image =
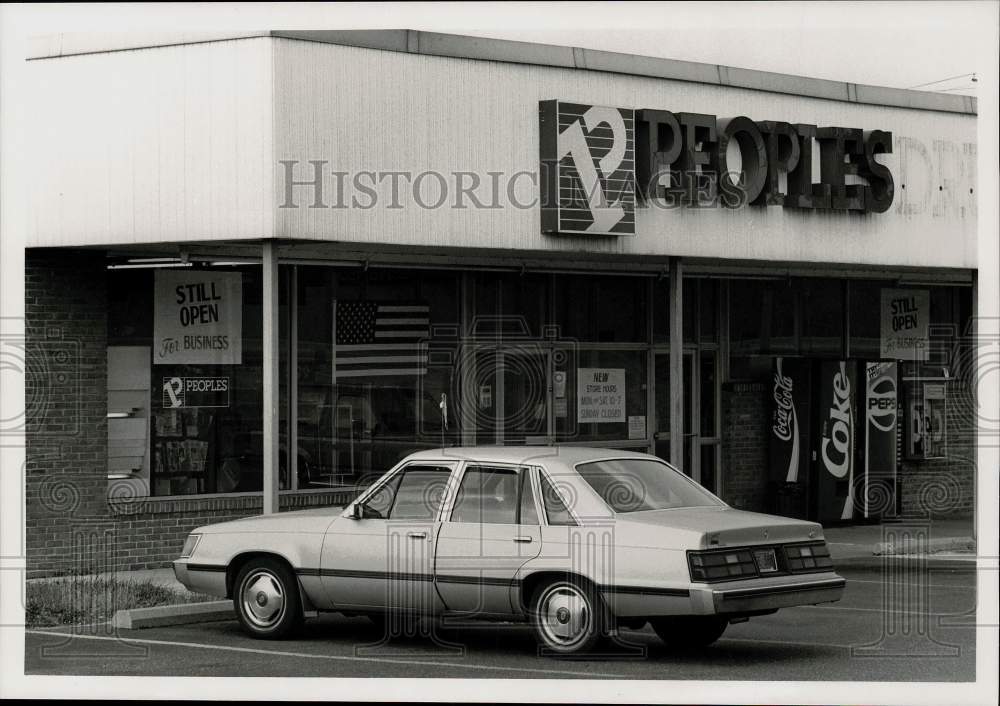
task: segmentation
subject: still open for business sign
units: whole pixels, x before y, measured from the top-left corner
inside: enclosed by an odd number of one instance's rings
[[[154,364],[240,364],[242,351],[242,274],[205,271],[160,270],[155,273],[154,296]]]
[[[880,357],[884,359],[917,360],[927,360],[929,356],[929,335],[930,299],[928,290],[882,289],[881,294],[881,334]]]

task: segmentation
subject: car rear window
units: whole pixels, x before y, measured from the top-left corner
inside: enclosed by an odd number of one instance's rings
[[[687,507],[720,506],[720,502],[706,491],[666,464],[650,459],[611,459],[580,464],[575,467],[581,476],[616,513],[624,513]]]

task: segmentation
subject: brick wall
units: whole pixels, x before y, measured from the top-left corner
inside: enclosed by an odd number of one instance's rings
[[[83,251],[29,250],[25,253],[26,419],[26,560],[29,573],[44,567],[68,567],[89,561],[74,538],[73,526],[100,527],[106,518],[107,425],[106,420],[107,311],[104,254]]]
[[[197,526],[261,513],[261,495],[151,499],[145,498],[117,498],[109,503],[107,473],[107,281],[104,253],[54,250],[27,250],[26,255],[26,457],[26,565],[28,577],[71,573],[165,567],[178,555],[186,535]],[[292,494],[281,497],[282,510],[347,503],[355,491]]]
[[[723,386],[722,397],[723,448],[722,455],[722,498],[732,506],[740,509],[763,512],[767,510],[767,480],[768,446],[767,423],[769,415],[766,388],[762,383],[732,383]]]
[[[922,461],[902,460],[898,476],[902,497],[902,515],[909,518],[940,517],[944,516],[961,517],[971,516],[975,503],[976,448],[975,443],[975,404],[968,378],[963,377],[946,382],[946,435],[941,457]]]

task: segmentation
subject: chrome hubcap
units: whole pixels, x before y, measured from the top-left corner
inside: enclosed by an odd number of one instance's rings
[[[547,590],[539,603],[541,629],[549,641],[560,646],[570,646],[584,639],[590,632],[593,620],[589,600],[580,590],[572,586],[557,586]]]
[[[261,569],[249,574],[244,581],[241,593],[241,600],[246,617],[257,627],[266,628],[271,627],[280,621],[284,613],[285,603],[281,584],[277,577],[267,570]]]

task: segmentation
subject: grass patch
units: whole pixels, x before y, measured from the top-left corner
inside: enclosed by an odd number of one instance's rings
[[[102,622],[111,619],[117,610],[218,600],[206,595],[182,591],[146,580],[127,579],[103,576],[72,576],[59,578],[31,581],[26,584],[25,623],[27,627],[48,627]]]

